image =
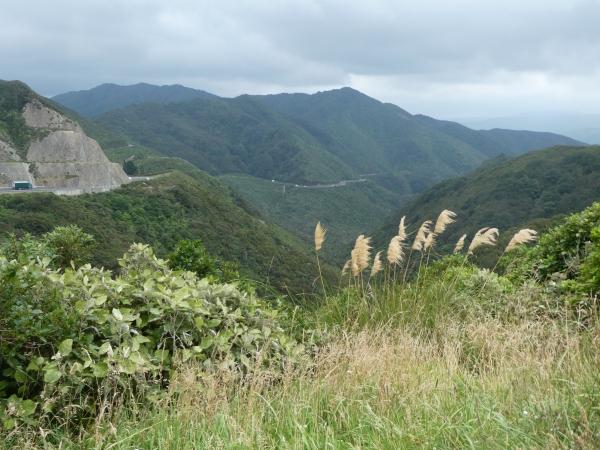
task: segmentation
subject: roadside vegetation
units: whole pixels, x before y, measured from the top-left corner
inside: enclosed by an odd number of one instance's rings
[[[222,272],[199,243],[184,242],[165,260],[157,259],[150,247],[136,244],[119,260],[119,270],[111,273],[65,255],[85,255],[94,240],[77,228],[59,229],[43,237],[8,240],[0,252],[1,361],[0,392],[1,438],[7,448],[282,448],[595,448],[600,440],[600,332],[597,298],[600,288],[600,202],[540,235],[528,228],[511,234],[492,270],[479,268],[472,262],[479,251],[498,246],[500,230],[486,227],[469,236],[461,235],[449,253],[437,246],[440,239],[450,228],[460,228],[460,217],[448,210],[417,225],[403,217],[386,248],[372,250],[370,237],[359,235],[336,284],[319,277],[326,293],[317,301],[265,301],[257,297],[252,285],[241,284]],[[317,260],[334,231],[318,223],[314,234]]]

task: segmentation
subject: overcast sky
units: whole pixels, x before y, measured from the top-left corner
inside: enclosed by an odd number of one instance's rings
[[[443,117],[489,117],[550,110],[600,114],[600,0],[251,0],[122,0],[0,0],[0,79],[20,79],[47,96],[71,90],[86,89],[105,82],[130,84],[142,81],[159,84],[181,84],[230,97],[243,93],[312,92],[349,85],[381,100],[395,103],[408,110]]]

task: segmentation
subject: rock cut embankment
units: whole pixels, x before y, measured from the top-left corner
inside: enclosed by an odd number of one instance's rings
[[[22,113],[26,126],[34,130],[37,137],[30,142],[25,154],[19,152],[8,142],[2,140],[0,135],[0,187],[11,186],[14,181],[23,180],[30,181],[34,186],[60,190],[67,189],[79,192],[98,192],[113,189],[130,181],[119,164],[110,162],[97,142],[86,135],[82,128],[74,121],[45,105],[37,99],[33,99],[24,106]]]

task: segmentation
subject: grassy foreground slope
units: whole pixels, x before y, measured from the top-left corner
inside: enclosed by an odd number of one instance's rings
[[[125,279],[103,280],[111,299],[93,292],[94,315],[81,317],[98,325],[104,334],[64,341],[42,361],[60,375],[39,382],[63,402],[64,408],[48,415],[38,408],[39,394],[25,400],[4,399],[4,428],[0,428],[0,447],[44,448],[177,449],[299,449],[536,448],[595,449],[600,439],[600,325],[596,295],[600,286],[600,266],[590,265],[596,281],[591,291],[572,290],[565,279],[573,270],[568,261],[558,261],[563,282],[500,275],[477,267],[463,254],[425,265],[416,277],[405,280],[390,276],[398,269],[387,265],[374,276],[363,274],[350,280],[347,288],[331,293],[319,303],[297,307],[290,318],[282,304],[264,328],[266,305],[239,294],[232,285],[213,286],[213,291],[194,277],[186,279],[190,290],[164,289],[164,277],[177,288],[185,282],[155,259],[135,270],[141,258],[134,252],[126,262]],[[30,260],[28,264],[12,263],[0,257],[0,274],[24,300],[35,304],[40,291],[57,295],[56,309],[69,309],[69,301],[81,304],[79,295],[98,274],[92,269],[66,270],[64,278],[49,270],[40,270],[40,260]],[[192,335],[173,344],[173,355],[199,354],[225,340],[224,352],[212,351],[204,356],[219,364],[204,365],[202,358],[168,360],[172,369],[159,380],[144,378],[148,370],[137,358],[130,371],[118,370],[122,349],[131,350],[122,330],[123,323],[135,326],[138,314],[147,315],[148,302],[158,317],[153,322],[141,321],[144,340],[136,334],[131,338],[151,356],[156,344],[166,333],[152,333],[153,328]],[[549,250],[567,252],[583,238],[581,271],[569,281],[583,282],[588,273],[582,267],[600,258],[600,202],[543,236],[537,246],[520,250],[540,256]],[[85,398],[92,420],[81,421],[80,396],[72,396],[73,384],[81,378],[81,359],[111,363],[111,378],[105,371],[86,376],[95,382]],[[39,376],[40,369],[29,342],[35,340],[37,328],[26,322],[29,340],[22,341],[28,373]],[[215,325],[202,320],[198,331],[189,332],[195,321],[177,323],[182,327],[172,330],[172,312],[195,319],[210,308]],[[230,314],[232,309],[221,309],[223,301],[233,303],[247,314]],[[5,376],[17,379],[17,386],[26,386],[29,380],[7,370]],[[160,393],[144,397],[144,388],[161,385]],[[19,331],[22,320],[9,322],[11,332]],[[252,335],[273,346],[253,345]],[[105,315],[122,327],[106,326]],[[24,311],[11,306],[13,317]],[[134,301],[142,290],[145,302]],[[79,332],[80,321],[69,325]],[[109,337],[112,345],[98,345]],[[164,303],[165,293],[175,300]],[[89,326],[85,333],[99,333]],[[292,343],[293,353],[284,351]],[[124,388],[137,387],[134,394]]]
[[[442,209],[450,209],[458,214],[458,225],[451,227],[441,238],[443,242],[455,242],[462,233],[473,233],[483,226],[498,226],[501,230],[525,224],[535,224],[538,229],[550,218],[571,213],[584,208],[600,198],[600,146],[585,147],[556,147],[529,153],[514,159],[484,167],[467,176],[441,182],[419,195],[387,221],[386,225],[376,232],[377,241],[382,244],[395,234],[401,216],[406,215],[409,222],[415,226],[428,219],[435,219]]]
[[[57,225],[76,224],[95,236],[98,243],[93,263],[113,268],[117,258],[134,242],[150,243],[161,257],[173,250],[179,239],[201,239],[213,255],[239,263],[243,274],[261,281],[268,281],[280,289],[288,288],[296,292],[309,290],[317,269],[307,246],[289,233],[252,215],[227,187],[215,179],[193,168],[187,173],[175,172],[159,176],[149,181],[132,183],[112,192],[74,197],[61,197],[43,193],[0,196],[0,233],[16,232],[45,233]]]

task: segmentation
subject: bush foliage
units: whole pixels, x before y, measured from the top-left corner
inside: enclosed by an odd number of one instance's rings
[[[152,398],[168,380],[178,365],[193,361],[207,370],[226,367],[243,372],[257,365],[280,369],[302,354],[303,348],[283,329],[284,315],[257,298],[242,291],[230,284],[212,284],[191,272],[171,270],[165,261],[157,258],[150,247],[135,243],[119,261],[120,271],[118,276],[88,264],[62,271],[51,267],[52,257],[21,253],[16,260],[0,255],[0,301],[2,338],[0,342],[0,417],[4,426],[10,428],[20,423],[34,423],[38,418],[80,420],[98,415],[109,402]],[[30,247],[37,252],[42,246]]]
[[[569,291],[587,294],[600,292],[600,202],[592,205],[583,211],[569,216],[560,224],[541,236],[538,245],[527,249],[523,248],[513,254],[509,254],[503,257],[502,265],[506,267],[507,276],[514,281],[533,278],[539,281],[549,281],[555,283],[561,288]]]

